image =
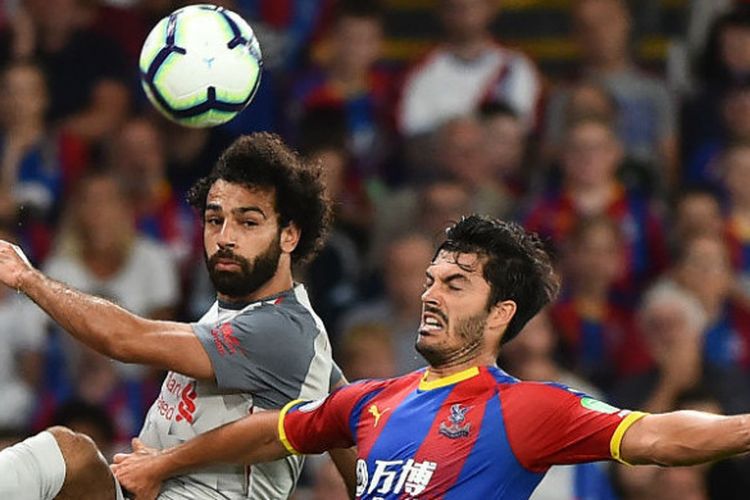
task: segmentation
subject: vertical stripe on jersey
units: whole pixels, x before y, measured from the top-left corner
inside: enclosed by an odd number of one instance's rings
[[[450,393],[437,413],[427,436],[420,446],[414,458],[415,462],[432,461],[438,463],[438,470],[423,495],[427,497],[431,497],[442,491],[448,491],[457,480],[466,460],[470,455],[475,444],[480,435],[483,426],[487,392],[485,384],[475,384],[482,379],[481,375],[472,380],[463,382],[449,387]],[[441,424],[455,427],[469,425],[468,435],[452,438],[443,435],[440,431]],[[452,412],[452,406],[459,404],[466,411],[463,422],[454,424],[450,419]],[[475,387],[469,388],[469,383]]]
[[[374,462],[370,457],[382,460],[407,460],[413,457],[422,442],[426,439],[435,419],[434,418],[453,389],[453,385],[428,391],[420,391],[414,385],[411,391],[403,398],[383,399],[385,407],[390,407],[390,416],[386,422],[382,422],[377,426],[380,430],[376,440],[368,449],[364,446],[359,448],[359,456],[365,457],[370,477],[374,474],[375,468]]]
[[[353,408],[349,416],[349,424],[351,439],[360,449],[360,444],[358,438],[358,434],[357,430],[359,422],[362,417],[362,412],[369,402],[383,391],[383,387],[368,393],[357,402]]]
[[[384,429],[388,428],[388,432],[394,434],[394,428],[398,440],[410,435],[401,433],[398,427],[392,427],[388,425],[391,418],[405,412],[401,405],[405,405],[409,400],[405,398],[416,391],[422,373],[414,373],[409,376],[399,379],[399,383],[387,387],[378,394],[376,405],[382,415],[375,426],[375,417],[369,413],[369,404],[374,398],[368,397],[366,403],[359,404],[351,414],[350,425],[357,425],[355,437],[360,457],[369,457],[373,446],[377,443]]]
[[[480,432],[474,447],[465,462],[452,491],[445,495],[444,500],[461,499],[502,498],[506,500],[527,499],[533,490],[543,478],[543,474],[529,472],[518,462],[509,444],[505,429],[502,410],[498,393],[487,401]],[[497,379],[498,374],[494,373]]]

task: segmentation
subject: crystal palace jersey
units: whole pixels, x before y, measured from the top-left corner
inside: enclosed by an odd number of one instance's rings
[[[618,409],[557,384],[521,382],[495,367],[475,367],[449,377],[427,382],[421,370],[397,379],[361,382],[344,387],[323,400],[311,402],[291,402],[282,410],[279,422],[279,435],[285,446],[293,453],[318,453],[328,449],[358,445],[357,499],[457,498],[462,499],[527,499],[550,466],[620,458],[620,444],[625,431],[645,414]]]

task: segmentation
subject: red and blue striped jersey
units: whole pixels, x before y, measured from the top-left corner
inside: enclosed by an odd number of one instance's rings
[[[627,296],[638,295],[645,285],[668,266],[668,254],[664,228],[661,221],[649,200],[638,193],[627,189],[623,186],[617,186],[617,192],[603,213],[617,223],[624,239],[625,271],[616,284],[617,289]],[[534,203],[524,221],[526,230],[538,233],[541,237],[550,241],[556,250],[561,249],[575,226],[584,216],[577,207],[571,194],[563,189],[555,189],[546,193]]]
[[[620,458],[620,444],[625,431],[644,414],[617,409],[558,384],[519,381],[496,367],[475,367],[439,380],[426,381],[427,372],[419,371],[395,379],[366,381],[343,387],[322,400],[313,402],[292,401],[282,410],[279,422],[279,437],[291,453],[319,453],[329,449],[357,446],[357,499],[441,498],[446,499],[527,499],[550,466]]]

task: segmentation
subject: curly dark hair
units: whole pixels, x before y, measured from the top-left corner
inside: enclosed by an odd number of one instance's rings
[[[544,248],[543,242],[536,234],[527,232],[518,224],[480,215],[472,215],[463,218],[446,230],[447,239],[439,247],[435,255],[442,251],[453,253],[474,253],[486,259],[483,268],[483,276],[490,286],[490,293],[486,306],[488,310],[497,303],[506,300],[512,300],[517,304],[517,309],[504,334],[501,343],[505,343],[517,336],[527,322],[556,297],[560,288],[560,281],[554,270],[550,257]]]
[[[322,177],[321,165],[302,161],[298,154],[285,145],[279,136],[263,132],[241,136],[223,152],[209,175],[197,181],[188,193],[188,202],[201,212],[205,211],[208,193],[214,183],[218,180],[253,188],[257,187],[275,189],[275,208],[279,215],[279,226],[283,228],[292,222],[301,230],[300,240],[291,255],[294,264],[308,261],[313,258],[323,243],[331,222],[331,202],[326,192]]]

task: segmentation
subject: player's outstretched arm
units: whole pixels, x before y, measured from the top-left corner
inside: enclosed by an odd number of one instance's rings
[[[19,247],[0,239],[0,282],[27,295],[73,336],[95,350],[109,357],[126,362],[146,364],[168,369],[201,379],[213,378],[213,369],[209,358],[189,324],[149,320],[135,315],[108,301],[80,292],[49,278],[31,266]]]
[[[289,454],[279,438],[278,424],[280,411],[267,411],[251,415],[198,436],[176,447],[158,451],[144,447],[135,439],[132,454],[117,454],[111,467],[121,484],[139,498],[149,498],[153,491],[158,492],[158,485],[165,479],[178,473],[214,463],[228,463],[251,464],[279,459]]]
[[[631,464],[689,465],[707,462],[750,451],[750,415],[723,416],[694,411],[678,411],[669,413],[649,415],[636,422],[626,432],[621,443],[621,455],[624,461]]]

